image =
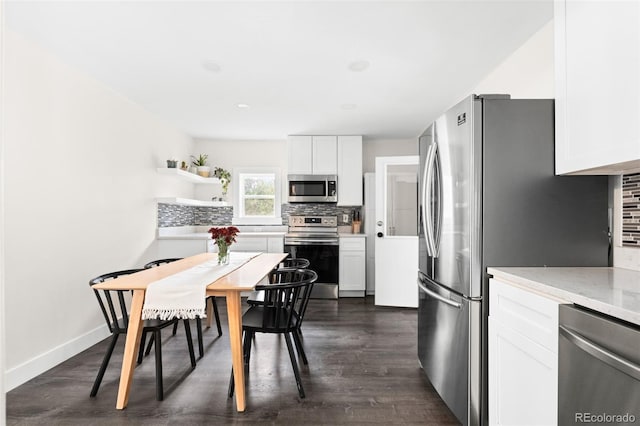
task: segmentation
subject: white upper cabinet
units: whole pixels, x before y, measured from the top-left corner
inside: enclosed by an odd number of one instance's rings
[[[288,136],[288,174],[337,175],[337,136]]]
[[[362,136],[338,136],[338,153],[337,157],[338,165],[338,205],[351,206],[357,206],[362,205],[363,199],[363,179],[362,156]]]
[[[312,174],[313,160],[312,162],[313,152],[312,136],[289,136],[287,141],[288,149],[288,174]]]
[[[338,171],[337,168],[337,136],[312,136],[313,157],[313,174],[336,175]]]
[[[555,5],[556,143],[556,174],[620,174],[640,169],[640,2],[570,1],[556,0]]]

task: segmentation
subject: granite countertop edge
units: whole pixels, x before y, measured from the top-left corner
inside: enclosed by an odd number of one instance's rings
[[[486,271],[495,278],[550,297],[560,299],[560,303],[573,303],[623,320],[640,326],[640,272],[622,268],[604,267],[490,267]]]

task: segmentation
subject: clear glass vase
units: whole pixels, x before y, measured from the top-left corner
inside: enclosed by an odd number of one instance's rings
[[[216,245],[218,245],[218,264],[221,265],[225,265],[229,264],[229,246],[225,243],[220,243],[220,242]]]

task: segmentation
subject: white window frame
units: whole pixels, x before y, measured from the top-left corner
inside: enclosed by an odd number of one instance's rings
[[[233,189],[233,199],[234,215],[232,220],[232,224],[237,225],[282,225],[281,208],[282,201],[281,194],[281,170],[277,168],[246,167],[248,168],[233,168],[233,182],[237,182]],[[241,195],[242,188],[241,181],[241,175],[251,175],[252,174],[273,174],[275,179],[274,216],[268,216],[256,217],[242,215],[243,211],[242,207],[243,199]]]

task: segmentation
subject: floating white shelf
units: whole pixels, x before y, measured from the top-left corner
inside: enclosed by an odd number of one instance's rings
[[[162,174],[177,176],[182,179],[188,180],[193,183],[204,184],[213,184],[220,185],[221,183],[220,179],[213,177],[209,177],[207,178],[175,168],[158,168],[157,171]]]
[[[160,198],[156,198],[158,203],[178,205],[198,206],[209,207],[226,207],[230,205],[228,202],[220,201],[207,201],[191,199],[182,198],[174,197],[164,197]]]

